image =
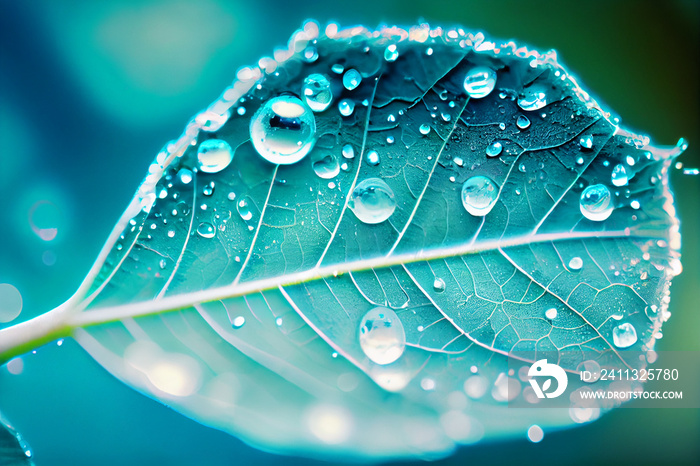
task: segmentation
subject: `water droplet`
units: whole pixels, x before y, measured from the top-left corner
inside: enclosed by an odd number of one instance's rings
[[[197,231],[197,232],[201,237],[206,238],[212,238],[215,236],[216,230],[210,223],[204,222],[198,226]]]
[[[167,261],[165,259],[161,259],[159,262],[159,265],[160,269],[165,269],[167,265]]]
[[[518,166],[520,172],[525,173],[526,171],[526,167],[524,163],[522,163]]]
[[[249,207],[248,203],[245,199],[241,199],[238,203],[237,206],[237,210],[242,219],[246,221],[250,220],[252,217],[252,213]]]
[[[357,88],[360,84],[362,80],[362,77],[359,72],[355,69],[350,69],[346,71],[343,77],[343,84],[346,89],[351,91]]]
[[[425,55],[431,56],[433,54],[433,50],[430,46],[429,48],[427,48],[425,53],[427,54]]]
[[[342,115],[346,117],[351,115],[353,113],[355,106],[355,102],[350,99],[343,99],[338,103],[338,107],[339,111]]]
[[[587,135],[580,138],[579,143],[582,148],[587,150],[591,150],[593,147],[593,138],[591,135]]]
[[[312,162],[312,166],[315,174],[321,178],[328,179],[336,177],[339,173],[340,169],[338,160],[334,155],[330,154],[322,155],[318,153]]]
[[[175,236],[175,232],[174,230],[170,230],[167,232],[167,236],[171,238],[173,238]]]
[[[541,84],[533,84],[528,88],[523,90],[523,93],[517,98],[517,103],[520,108],[526,111],[533,111],[538,110],[547,105],[546,87]]]
[[[218,173],[229,165],[233,159],[233,151],[228,143],[219,139],[210,139],[201,143],[198,149],[197,156],[198,158],[199,170],[206,173]]]
[[[188,184],[192,181],[193,177],[193,176],[192,172],[188,169],[184,168],[179,170],[178,175],[177,174],[179,181],[183,184]]]
[[[458,156],[457,156],[453,158],[453,161],[457,166],[462,167],[464,163],[462,158]]]
[[[614,328],[612,332],[613,336],[613,341],[615,345],[619,348],[627,348],[633,345],[637,342],[637,334],[635,329],[633,325],[629,323],[623,323]]]
[[[633,200],[630,202],[630,206],[634,209],[636,210],[640,208],[640,202],[637,200]]]
[[[215,184],[213,181],[204,186],[202,192],[204,196],[212,196],[215,188]]]
[[[576,160],[576,164],[579,165],[583,165],[584,161],[584,158],[582,157],[578,157]]]
[[[628,155],[625,160],[626,162],[630,167],[635,165],[635,160],[633,156]]]
[[[390,44],[392,45],[387,46],[384,52],[384,59],[388,62],[392,62],[396,60],[399,56],[399,53],[395,44]]]
[[[556,308],[549,308],[545,313],[546,318],[550,320],[552,320],[556,319],[558,312]]]
[[[491,157],[495,157],[499,155],[502,151],[503,149],[502,143],[496,141],[492,143],[486,148],[486,152],[487,156]]]
[[[583,263],[582,259],[577,256],[572,258],[569,262],[568,267],[570,270],[575,271],[581,270]]]
[[[331,69],[334,73],[339,74],[343,73],[344,69],[344,66],[341,64],[335,64],[333,65],[332,65]]]
[[[467,212],[474,216],[484,216],[488,214],[496,203],[499,194],[497,185],[489,178],[484,176],[479,175],[470,178],[462,185],[461,196],[462,203]]]
[[[613,210],[612,197],[608,188],[604,185],[600,184],[596,184],[587,187],[582,193],[580,199],[580,212],[588,219],[594,221],[604,221],[610,216]]]
[[[363,317],[360,324],[360,344],[363,351],[367,357],[375,363],[382,365],[391,364],[401,357],[404,351],[406,342],[404,328],[399,318],[393,310],[385,307],[375,307],[366,313]]]
[[[496,81],[496,72],[488,67],[478,66],[469,70],[469,71],[465,77],[463,85],[465,90],[470,97],[477,99],[486,97],[494,89]]]
[[[235,328],[241,328],[245,323],[245,317],[241,316],[238,316],[234,318],[232,322],[232,326]]]
[[[424,135],[428,135],[431,129],[431,127],[430,126],[426,124],[422,124],[419,128],[420,133]]]
[[[342,150],[342,154],[344,158],[348,159],[352,159],[355,155],[353,147],[349,144],[347,144],[343,146]]]
[[[302,95],[305,102],[312,111],[317,112],[321,112],[327,109],[332,102],[333,96],[330,82],[324,75],[315,73],[310,75],[305,78],[302,88]]]
[[[388,219],[393,213],[396,207],[396,203],[393,191],[384,181],[378,178],[369,178],[357,184],[353,191],[348,205],[358,219],[364,223],[371,224],[375,224],[380,223]]]
[[[316,47],[315,47],[311,45],[305,48],[303,54],[304,60],[309,63],[313,62],[317,60],[319,56]]]
[[[611,177],[612,184],[617,187],[624,186],[628,184],[628,178],[627,174],[626,169],[623,165],[617,164],[613,169]]]
[[[505,123],[500,123],[499,125],[499,129],[501,130],[505,130],[506,126]]]
[[[518,128],[522,130],[527,128],[529,127],[531,123],[529,119],[525,116],[524,115],[520,115],[517,119],[516,124]]]
[[[369,165],[374,166],[378,165],[380,163],[380,159],[379,155],[376,151],[372,150],[366,154],[366,161]]]
[[[442,278],[436,277],[433,283],[433,287],[434,291],[440,293],[444,291],[446,286],[444,281]]]
[[[301,100],[293,96],[285,95],[270,99],[257,111],[250,124],[250,134],[254,147],[261,156],[268,161],[275,164],[292,164],[297,162],[307,155],[315,143],[316,125],[313,113]]]

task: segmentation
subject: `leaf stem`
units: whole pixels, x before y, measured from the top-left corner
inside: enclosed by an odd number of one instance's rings
[[[17,356],[21,355],[60,338],[71,336],[73,328],[68,322],[68,317],[72,308],[72,299],[60,306],[48,312],[26,321],[0,330],[0,366]]]

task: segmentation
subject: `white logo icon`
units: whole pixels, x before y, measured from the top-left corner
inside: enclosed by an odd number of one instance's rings
[[[529,381],[537,397],[541,399],[545,398],[555,398],[561,395],[565,390],[568,383],[568,379],[564,370],[556,364],[549,364],[545,358],[534,363],[528,371]],[[557,381],[556,390],[549,392],[551,385],[552,379],[549,378],[540,386],[535,377],[552,377]]]

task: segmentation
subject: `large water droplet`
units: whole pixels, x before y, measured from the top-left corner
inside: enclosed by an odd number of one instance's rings
[[[422,135],[426,135],[430,133],[431,126],[430,128],[430,126],[426,124],[422,124],[419,128],[419,130]]]
[[[343,83],[344,87],[348,90],[353,90],[357,88],[360,84],[362,80],[362,77],[359,72],[355,69],[350,69],[346,71],[343,77]]]
[[[390,44],[392,45],[387,46],[384,52],[384,57],[387,62],[392,62],[396,60],[399,56],[399,53],[395,44]]]
[[[345,144],[342,149],[342,153],[343,157],[347,159],[351,159],[354,158],[355,154],[353,147],[349,144]]]
[[[540,109],[547,105],[546,87],[541,84],[533,84],[528,88],[523,90],[523,93],[518,98],[517,102],[519,107],[526,111],[532,111]]]
[[[583,261],[580,257],[576,256],[577,257],[574,257],[569,261],[568,268],[573,271],[577,271],[581,269],[583,265]]]
[[[471,98],[479,99],[485,97],[491,93],[495,86],[496,80],[496,72],[488,67],[478,66],[469,70],[469,71],[465,77],[463,85],[465,90]]]
[[[331,154],[318,154],[312,162],[313,169],[316,175],[325,179],[330,179],[335,177],[339,174],[340,168],[337,158]]]
[[[633,325],[629,323],[623,323],[614,328],[612,332],[613,336],[613,341],[615,345],[619,348],[627,348],[633,345],[637,342],[637,334],[635,329]]]
[[[374,166],[378,165],[380,163],[380,159],[379,155],[376,151],[372,150],[367,152],[366,157],[366,161],[369,165]]]
[[[206,238],[212,238],[215,236],[216,230],[210,223],[204,222],[198,226],[197,231],[197,232],[201,237]]]
[[[624,186],[628,184],[628,178],[626,170],[625,165],[617,164],[613,169],[611,177],[612,184],[617,187]]]
[[[256,150],[262,157],[274,164],[292,164],[297,162],[307,155],[315,143],[316,125],[313,113],[301,100],[293,96],[285,95],[270,99],[259,109],[251,120],[250,127],[251,139]]]
[[[371,224],[375,224],[380,223],[388,219],[393,213],[396,207],[396,203],[393,191],[384,181],[378,178],[369,178],[359,183],[353,191],[348,205],[358,219],[364,223]]]
[[[518,128],[522,130],[527,128],[529,127],[531,123],[529,119],[525,116],[524,115],[520,115],[517,119],[516,124]]]
[[[210,139],[201,143],[198,149],[197,157],[200,171],[207,173],[218,173],[229,165],[233,159],[233,151],[228,143],[219,139]]]
[[[486,148],[486,152],[487,156],[491,157],[495,157],[499,155],[502,151],[503,149],[502,143],[496,141],[492,143]]]
[[[580,199],[580,212],[588,219],[594,221],[604,221],[610,216],[613,210],[612,197],[608,188],[604,185],[600,184],[596,184],[587,187],[582,193]]]
[[[353,113],[355,106],[355,102],[350,99],[343,99],[338,103],[338,107],[339,111],[342,115],[346,117],[351,115]]]
[[[312,74],[305,78],[302,88],[302,95],[304,100],[311,110],[315,112],[321,112],[327,109],[330,104],[331,104],[333,96],[330,82],[324,75],[315,73],[317,74]]]
[[[360,324],[360,344],[363,351],[370,360],[377,364],[384,365],[393,363],[403,354],[406,341],[404,328],[399,318],[393,310],[385,307],[375,307],[366,313],[363,317]]]
[[[461,192],[461,199],[464,207],[472,216],[485,216],[491,211],[498,198],[498,187],[490,178],[479,175],[470,178],[463,184]]]

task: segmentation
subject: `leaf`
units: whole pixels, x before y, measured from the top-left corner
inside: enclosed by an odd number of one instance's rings
[[[667,315],[670,279],[679,272],[679,228],[668,183],[667,169],[686,144],[663,150],[618,126],[557,62],[555,52],[541,54],[510,42],[498,45],[479,34],[429,27],[338,30],[330,25],[322,35],[311,21],[293,36],[287,49],[238,72],[238,80],[156,157],[145,179],[80,289],[65,305],[30,322],[0,330],[0,353],[4,360],[58,335],[71,334],[106,369],[134,388],[207,425],[224,430],[266,450],[319,456],[342,454],[352,457],[442,456],[459,444],[524,433],[532,423],[551,429],[594,419],[610,406],[594,406],[585,412],[557,408],[511,409],[508,403],[531,396],[525,380],[509,370],[549,357],[571,373],[584,367],[644,367],[638,352],[651,352]],[[293,163],[276,165],[284,151],[303,156]],[[254,130],[256,122],[267,125],[264,139]],[[297,103],[302,96],[317,112]],[[272,119],[257,118],[273,109]]]
[[[27,445],[22,438],[0,414],[0,462],[6,466],[29,466],[33,465],[31,458],[31,452]]]

